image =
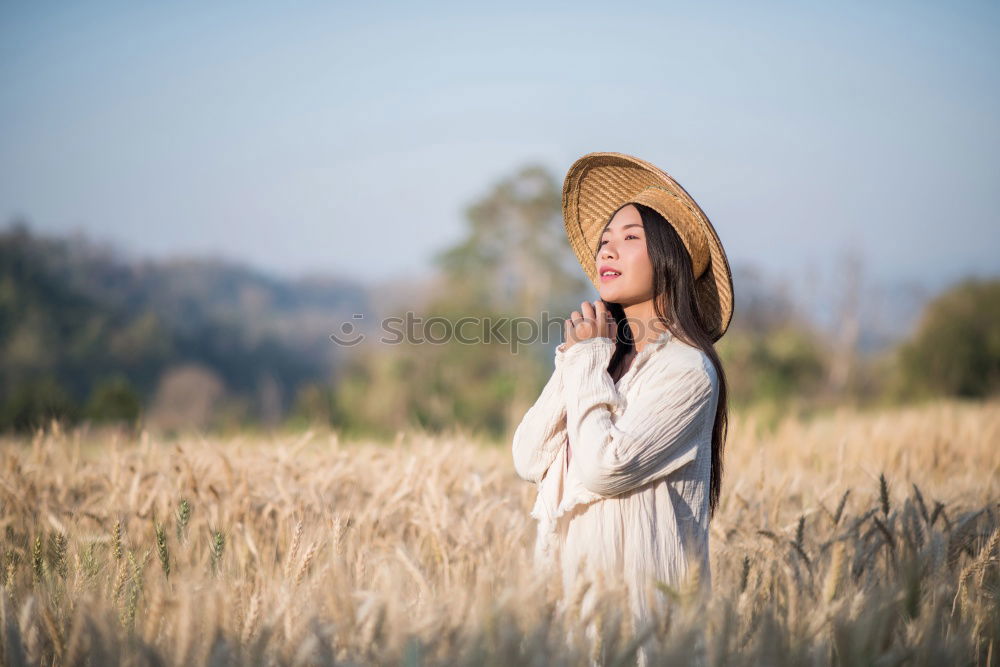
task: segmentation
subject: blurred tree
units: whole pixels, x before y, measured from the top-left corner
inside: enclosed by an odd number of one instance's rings
[[[589,286],[565,240],[561,216],[561,185],[540,165],[528,165],[498,183],[485,197],[466,208],[467,230],[465,238],[433,258],[440,271],[439,290],[426,300],[420,316],[425,326],[414,329],[418,339],[389,342],[370,341],[349,350],[347,365],[338,372],[335,396],[337,420],[343,427],[368,428],[384,433],[412,426],[438,431],[458,424],[499,437],[508,435],[538,393],[552,370],[551,351],[560,340],[551,338],[546,346],[533,339],[515,348],[511,341],[513,318],[526,317],[539,324],[543,312],[555,307],[567,317],[577,296]],[[461,332],[466,338],[464,343],[448,335],[463,321]],[[492,329],[501,339],[487,340],[485,329]]]
[[[24,432],[29,432],[48,425],[53,419],[71,423],[79,418],[79,409],[68,393],[50,375],[30,379],[18,385],[4,405],[0,419],[0,428]]]
[[[135,424],[139,419],[141,412],[141,401],[139,395],[127,378],[122,375],[116,375],[97,383],[92,391],[85,410],[85,416],[97,422],[120,422],[128,424]]]
[[[148,310],[138,314],[130,321],[126,322],[112,331],[104,343],[117,364],[126,367],[139,367],[144,363],[156,362],[165,363],[176,353],[168,325],[154,312]]]
[[[864,290],[864,263],[860,248],[851,247],[845,252],[841,259],[842,266],[839,272],[840,302],[837,314],[837,325],[832,337],[832,353],[829,358],[828,371],[828,379],[829,389],[836,393],[843,393],[847,388],[857,370],[858,361],[857,348],[861,324],[861,307]]]
[[[806,328],[786,325],[775,329],[762,336],[755,336],[739,329],[728,332],[717,347],[730,384],[732,406],[744,406],[764,401],[779,404],[795,397],[802,397],[819,392],[824,385],[826,372],[826,358],[821,341],[816,334]]]
[[[172,431],[187,428],[205,429],[213,424],[214,411],[225,395],[225,387],[217,374],[205,366],[193,362],[169,368],[161,379],[150,412],[150,422],[157,427]]]
[[[566,318],[591,287],[568,245],[561,214],[561,185],[543,166],[531,164],[498,183],[488,195],[467,208],[468,231],[465,240],[439,254],[435,259],[445,275],[447,288],[431,305],[431,312],[455,319],[471,315],[487,318],[531,318],[540,326],[543,311],[553,318]],[[536,397],[553,369],[551,357],[554,348],[561,340],[561,327],[554,328],[546,346],[532,342],[516,351],[510,344],[485,343],[471,350],[448,349],[440,363],[442,390],[450,386],[446,378],[453,377],[459,384],[452,388],[464,397],[463,405],[454,405],[459,414],[474,413],[481,417],[476,421],[495,434],[511,435],[514,427]],[[460,387],[473,369],[482,380],[474,387]],[[508,340],[518,333],[514,329],[507,329]],[[487,396],[476,396],[477,391],[485,391]],[[530,325],[523,328],[524,333],[530,332]]]
[[[961,282],[941,294],[927,305],[913,337],[899,347],[899,370],[903,386],[898,389],[908,395],[949,395],[971,398],[980,398],[997,394],[1000,389],[1000,279],[982,280],[973,278]]]
[[[292,423],[311,425],[322,425],[329,426],[335,422],[333,393],[330,387],[316,382],[310,382],[300,387],[296,393],[289,418]]]
[[[257,410],[261,423],[272,428],[278,424],[284,413],[284,394],[281,384],[276,376],[272,373],[264,371],[259,375],[257,386]]]
[[[565,299],[582,291],[589,285],[566,241],[561,214],[561,186],[543,166],[529,164],[496,185],[489,194],[466,209],[467,235],[463,241],[437,254],[434,259],[447,277],[447,293],[439,295],[442,303],[453,307],[459,304],[474,311],[498,311],[534,316],[543,308],[567,306]]]
[[[732,406],[739,407],[765,402],[779,407],[794,398],[798,398],[821,391],[828,373],[827,346],[822,337],[795,306],[785,283],[770,284],[756,268],[748,266],[734,268],[734,282],[737,286],[738,301],[730,327],[716,346],[729,380],[729,399]]]

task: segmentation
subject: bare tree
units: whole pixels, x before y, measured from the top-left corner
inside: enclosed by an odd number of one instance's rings
[[[834,393],[841,393],[846,389],[856,367],[857,357],[857,348],[861,323],[864,260],[860,250],[857,246],[851,246],[844,251],[839,262],[841,268],[836,272],[839,297],[839,306],[832,336],[833,346],[833,354],[830,362],[828,376],[828,386]]]
[[[169,368],[161,377],[150,413],[150,422],[159,428],[176,429],[191,427],[204,428],[210,424],[215,410],[225,393],[224,385],[218,375],[208,368],[199,364],[185,364]]]

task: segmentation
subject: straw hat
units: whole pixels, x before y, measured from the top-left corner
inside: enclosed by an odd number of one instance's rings
[[[727,330],[733,311],[733,288],[731,272],[723,247],[710,221],[692,197],[668,174],[650,163],[626,154],[611,152],[594,152],[579,158],[568,170],[563,186],[562,203],[565,228],[572,249],[591,282],[599,289],[596,261],[599,239],[613,212],[626,203],[644,204],[660,213],[677,231],[690,255],[694,272],[698,307],[713,340],[717,341]]]

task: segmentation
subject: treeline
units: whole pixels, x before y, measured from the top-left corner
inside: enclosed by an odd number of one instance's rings
[[[1000,280],[967,280],[931,299],[914,331],[902,340],[866,353],[858,342],[866,328],[861,308],[843,310],[839,328],[828,332],[811,321],[783,291],[765,283],[751,266],[734,268],[737,299],[733,322],[717,348],[727,371],[731,407],[756,409],[766,424],[789,414],[808,414],[846,404],[877,406],[942,396],[982,398],[997,394],[1000,384]],[[390,345],[374,343],[358,346],[339,373],[337,384],[329,388],[315,387],[305,411],[309,417],[344,429],[387,434],[414,427],[440,432],[458,424],[507,439],[550,375],[558,336],[515,352],[504,342]],[[562,319],[594,294],[566,243],[562,225],[560,183],[542,167],[529,166],[505,178],[466,210],[466,238],[436,256],[437,288],[417,314],[457,323],[463,318],[539,317],[540,312]],[[866,298],[858,285],[859,294],[851,295],[856,303]]]
[[[0,429],[29,430],[51,419],[137,422],[150,417],[163,427],[274,424],[285,417],[298,389],[308,382],[328,382],[337,360],[327,334],[347,315],[367,308],[367,293],[361,286],[344,281],[310,280],[289,283],[216,260],[159,262],[126,261],[110,249],[83,239],[48,238],[34,233],[20,220],[0,234]]]
[[[41,238],[16,224],[0,235],[0,429],[31,430],[51,419],[110,421],[170,430],[322,425],[353,435],[390,436],[411,427],[436,432],[457,428],[501,439],[508,437],[549,376],[564,317],[594,293],[564,240],[560,184],[546,168],[528,165],[503,179],[466,209],[466,237],[438,253],[427,283],[378,288],[332,279],[282,281],[218,261],[134,262],[85,240]],[[762,281],[752,267],[733,266],[737,298],[733,322],[718,347],[728,377],[732,407],[758,409],[766,420],[848,404],[875,406],[947,395],[976,399],[994,396],[1000,387],[1000,280],[965,280],[931,299],[910,335],[872,352],[861,352],[857,334],[866,327],[858,311],[844,313],[840,332],[818,328],[781,290]],[[512,324],[498,330],[506,339],[433,342],[379,340],[378,317],[436,318],[437,323],[543,320],[557,321],[548,338],[514,348]],[[330,338],[353,322],[368,338],[358,345],[338,345]]]

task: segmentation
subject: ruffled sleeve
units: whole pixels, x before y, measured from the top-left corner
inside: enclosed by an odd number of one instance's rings
[[[556,349],[554,361],[554,370],[535,403],[528,409],[515,431],[513,436],[512,453],[515,471],[520,478],[532,482],[539,482],[567,440],[566,423],[566,408],[563,396],[563,361],[567,350],[564,342]]]
[[[696,458],[700,437],[709,423],[714,423],[715,394],[710,360],[696,363],[664,356],[655,357],[643,389],[626,404],[606,369],[614,350],[614,344],[609,338],[597,337],[576,343],[564,354],[562,376],[566,409],[566,431],[574,447],[570,463],[575,475],[587,490],[605,497],[619,495],[673,472]]]

